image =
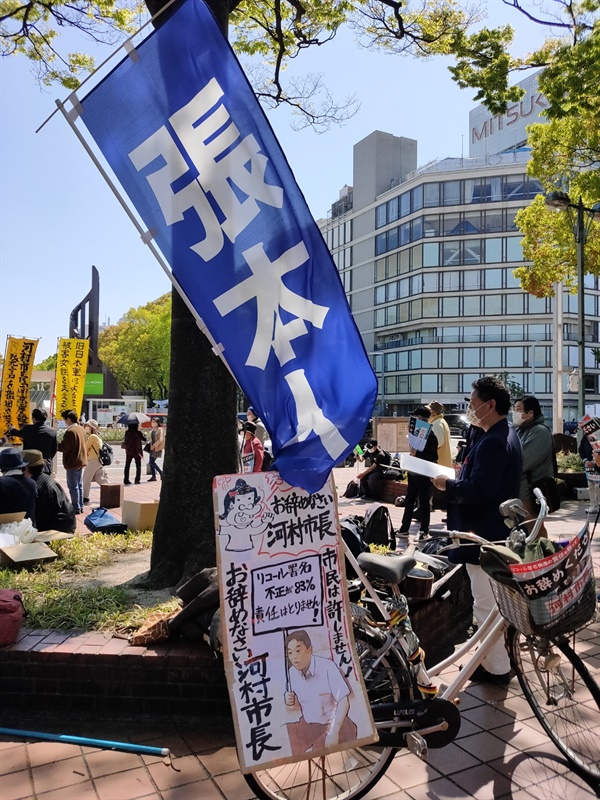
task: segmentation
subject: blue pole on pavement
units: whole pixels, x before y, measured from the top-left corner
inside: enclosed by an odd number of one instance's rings
[[[117,742],[60,734],[45,733],[37,731],[20,730],[8,728],[0,728],[0,735],[7,736],[16,736],[20,738],[28,738],[94,747],[105,749],[149,755],[169,756],[171,751],[167,748],[162,748],[140,745],[129,743]]]

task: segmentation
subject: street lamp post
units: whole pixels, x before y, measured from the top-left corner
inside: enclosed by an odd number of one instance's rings
[[[581,418],[585,412],[585,341],[584,324],[585,320],[584,305],[584,249],[590,225],[593,219],[600,220],[600,203],[596,203],[591,208],[585,207],[580,196],[578,203],[572,203],[567,193],[560,191],[555,191],[548,194],[545,201],[546,208],[556,211],[564,211],[568,213],[574,237],[577,244],[577,272],[578,294],[577,314],[578,318],[578,372],[579,376],[578,399],[578,417]]]

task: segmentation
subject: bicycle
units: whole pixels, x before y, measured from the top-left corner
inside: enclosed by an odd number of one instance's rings
[[[426,760],[428,749],[447,746],[460,731],[460,717],[455,698],[493,646],[504,635],[512,665],[525,696],[548,736],[574,767],[600,785],[600,753],[599,736],[600,688],[567,639],[569,634],[593,618],[596,599],[594,590],[592,606],[568,632],[544,636],[535,631],[525,607],[514,613],[514,599],[501,591],[496,595],[498,605],[472,637],[454,651],[452,656],[427,670],[410,625],[406,600],[398,587],[415,564],[415,559],[364,554],[355,559],[346,547],[346,555],[368,596],[367,604],[351,604],[357,658],[362,671],[379,739],[378,744],[353,748],[325,756],[263,770],[244,776],[255,794],[263,800],[358,800],[370,791],[383,776],[399,748],[406,748]],[[540,511],[530,535],[518,523],[525,514],[519,501],[508,501],[500,508],[515,524],[507,543],[514,545],[517,540],[532,542],[537,537],[548,507],[537,489]],[[459,663],[475,645],[479,645],[450,685],[437,688],[431,681],[449,667]],[[469,533],[444,532],[457,547],[460,540],[489,546],[489,542]],[[384,600],[374,588],[367,574],[386,583],[391,594]],[[566,675],[566,661],[572,666],[572,675]]]

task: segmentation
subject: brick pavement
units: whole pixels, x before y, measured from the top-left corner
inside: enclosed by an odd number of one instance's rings
[[[5,736],[0,739],[0,798],[7,800],[187,800],[196,797],[206,800],[251,800],[252,796],[240,773],[231,734],[193,721],[120,723],[100,718],[95,720],[59,722],[55,720],[15,721],[15,726],[169,747],[176,756],[171,767],[158,758],[100,750],[68,744],[30,741]],[[600,795],[572,771],[541,730],[514,679],[507,688],[470,683],[460,697],[462,724],[457,740],[445,748],[431,752],[426,763],[405,751],[400,751],[382,781],[366,796],[366,800],[453,800],[460,798],[516,800],[582,800]],[[546,522],[551,538],[569,538],[578,532],[585,518],[585,504],[569,502]],[[591,627],[585,646],[587,663],[600,672],[600,622]],[[126,497],[133,499],[154,499],[160,489],[160,483],[126,487]],[[360,513],[365,502],[340,498],[340,515]],[[336,470],[337,489],[342,491],[355,469]],[[435,511],[431,528],[442,528],[443,512]],[[600,566],[600,543],[592,543],[597,570]],[[400,525],[401,509],[391,508],[395,527]]]

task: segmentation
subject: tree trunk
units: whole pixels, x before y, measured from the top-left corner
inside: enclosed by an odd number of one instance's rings
[[[176,585],[206,567],[216,564],[214,519],[212,499],[212,480],[215,475],[237,472],[236,384],[222,362],[212,351],[210,343],[197,327],[196,322],[177,292],[173,288],[171,338],[171,370],[168,421],[161,496],[153,538],[150,571],[144,579],[145,584],[156,588]]]

